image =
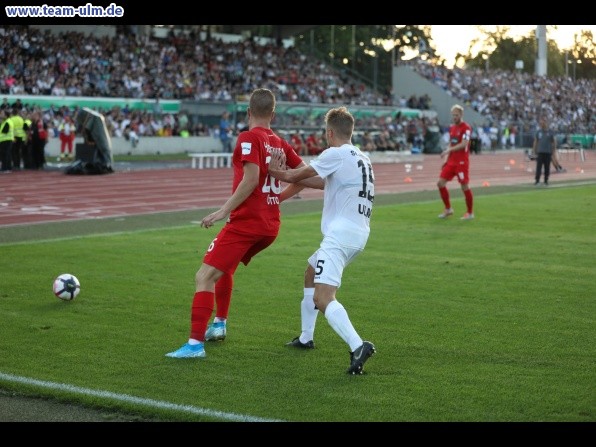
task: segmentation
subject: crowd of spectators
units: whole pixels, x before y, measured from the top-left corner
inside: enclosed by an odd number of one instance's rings
[[[514,123],[523,131],[535,129],[541,115],[547,115],[555,131],[565,133],[593,134],[596,130],[596,116],[594,112],[596,105],[596,81],[589,79],[575,79],[565,76],[560,77],[540,76],[519,71],[473,69],[449,68],[432,64],[420,59],[416,59],[408,64],[418,73],[441,87],[449,94],[459,99],[467,106],[472,108],[486,117],[488,126],[497,126],[502,129],[509,123]]]
[[[261,45],[250,39],[229,43],[216,38],[202,39],[192,33],[158,38],[117,33],[114,37],[98,37],[76,32],[55,33],[25,26],[1,26],[0,31],[0,94],[25,95],[122,97],[157,100],[152,110],[132,110],[127,106],[103,110],[111,136],[129,138],[135,147],[143,137],[182,135],[219,137],[219,124],[209,125],[181,110],[178,114],[163,113],[159,105],[159,99],[185,99],[213,102],[245,100],[255,87],[266,87],[275,92],[278,101],[317,104],[339,104],[365,106],[391,106],[424,110],[433,110],[429,95],[394,98],[380,94],[327,64],[300,53],[297,49],[270,44]],[[484,115],[488,122],[478,137],[495,139],[505,147],[515,144],[515,133],[533,130],[541,114],[548,113],[553,124],[561,132],[594,133],[594,80],[544,77],[519,72],[449,69],[416,59],[408,62],[418,73],[434,82],[465,105]],[[417,148],[423,145],[427,131],[439,127],[439,122],[425,114],[413,118],[397,115],[389,117],[368,117],[359,119],[359,128],[369,132],[355,137],[372,150],[397,150]],[[277,116],[273,124],[283,130],[302,129],[315,136],[321,127],[320,115],[298,115]],[[53,136],[57,136],[62,121],[76,113],[76,109],[51,107],[41,112]],[[244,125],[244,114],[234,115],[234,134]],[[301,136],[305,147],[308,135]],[[442,131],[450,123],[442,123]]]
[[[0,78],[0,94],[54,95],[176,99],[211,101],[245,100],[256,87],[268,88],[275,92],[278,101],[285,101],[332,104],[390,105],[390,98],[378,94],[364,84],[334,69],[329,65],[301,53],[293,47],[286,48],[275,44],[259,45],[252,39],[228,43],[216,38],[201,40],[196,34],[170,35],[165,39],[121,33],[111,37],[98,37],[77,32],[62,32],[58,34],[24,26],[0,26],[0,58],[3,68]]]

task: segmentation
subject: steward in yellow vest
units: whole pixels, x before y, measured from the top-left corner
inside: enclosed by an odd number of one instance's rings
[[[6,110],[1,110],[0,113],[0,165],[0,173],[8,173],[12,172],[12,147],[14,136],[13,123]]]
[[[21,115],[21,111],[14,108],[12,112],[10,119],[13,123],[14,133],[14,139],[12,147],[12,162],[14,170],[19,170],[21,167],[21,161],[24,161],[24,150],[25,138],[24,121]]]

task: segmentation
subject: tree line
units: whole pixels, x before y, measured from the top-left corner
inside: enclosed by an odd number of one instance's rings
[[[296,46],[303,52],[315,56],[352,76],[360,79],[381,93],[390,94],[392,82],[392,65],[399,63],[406,52],[417,51],[419,57],[435,64],[444,65],[446,61],[436,54],[436,50],[431,34],[430,26],[406,25],[319,25],[295,37]],[[509,36],[509,26],[500,26],[492,31],[484,29],[480,26],[481,38],[471,42],[467,52],[456,56],[458,66],[469,68],[480,68],[486,70],[517,70],[533,74],[538,51],[538,42],[533,31],[521,38],[515,39]],[[596,48],[592,32],[585,30],[576,35],[572,48],[568,50],[559,48],[554,40],[547,40],[547,77],[568,76],[577,79],[596,79]],[[479,43],[481,48],[477,53],[474,49]]]

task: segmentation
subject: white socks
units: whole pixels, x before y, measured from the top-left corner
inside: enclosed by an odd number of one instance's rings
[[[350,347],[351,352],[352,352],[362,345],[363,341],[357,333],[351,323],[345,308],[337,301],[333,299],[326,308],[325,315],[330,325],[335,331]]]
[[[301,305],[301,327],[302,331],[299,338],[301,343],[305,344],[314,339],[314,333],[316,321],[319,311],[315,306],[313,299],[314,295],[314,288],[304,288],[304,296]]]
[[[352,352],[362,345],[363,341],[354,328],[344,307],[337,300],[333,300],[326,308],[325,315],[330,325],[334,330],[350,347],[350,351]],[[319,311],[315,306],[313,299],[314,295],[314,288],[304,288],[304,296],[301,305],[301,317],[302,331],[299,339],[301,343],[305,344],[314,339],[314,334],[316,322]]]

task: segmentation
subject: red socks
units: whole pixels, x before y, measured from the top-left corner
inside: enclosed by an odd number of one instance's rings
[[[467,212],[471,214],[473,213],[473,196],[472,191],[473,190],[469,189],[464,191],[465,200],[467,208]]]
[[[214,308],[214,292],[200,291],[202,292],[196,292],[193,299],[191,313],[191,325],[190,338],[201,341],[205,341],[205,333]]]
[[[231,301],[231,297],[233,288],[233,276],[228,273],[224,273],[220,278],[215,285],[216,317],[223,319],[227,319],[230,305]]]
[[[445,206],[445,209],[449,209],[451,208],[450,199],[449,193],[447,187],[441,187],[443,188],[439,188],[440,195],[443,202]]]

